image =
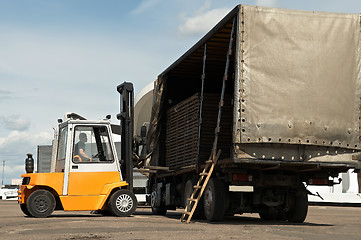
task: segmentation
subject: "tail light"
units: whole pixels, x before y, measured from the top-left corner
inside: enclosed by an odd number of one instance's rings
[[[331,181],[327,178],[312,178],[314,179],[309,179],[308,182],[309,185],[322,185],[331,186],[333,185],[333,181]]]
[[[234,173],[232,176],[232,180],[236,182],[252,182],[253,179],[252,175],[244,174]]]

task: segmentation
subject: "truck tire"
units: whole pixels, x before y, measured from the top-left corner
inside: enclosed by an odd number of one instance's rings
[[[260,218],[265,221],[270,221],[274,220],[281,221],[285,221],[286,219],[284,211],[281,209],[276,208],[272,207],[264,207],[259,213]]]
[[[273,211],[277,211],[273,208],[266,208],[268,207],[264,208],[259,212],[259,217],[260,215],[261,220],[266,221],[276,220],[277,218],[277,212],[273,212]]]
[[[220,221],[223,219],[225,212],[225,186],[223,181],[219,179],[215,178],[211,178],[208,183],[205,189],[204,194],[204,212],[205,216],[208,221]]]
[[[194,189],[193,186],[197,183],[191,179],[189,179],[186,183],[184,189],[184,207],[186,208],[188,202],[188,198],[192,195]],[[203,197],[202,197],[199,202],[193,215],[192,218],[197,219],[204,219],[204,208]],[[185,209],[188,211],[191,211],[191,209],[194,204],[195,203],[192,203],[189,209]]]
[[[292,206],[290,211],[286,213],[286,218],[289,222],[296,223],[303,223],[306,218],[308,210],[308,196],[306,192],[302,190],[301,190],[295,194],[292,198]]]
[[[152,188],[152,190],[150,196],[150,200],[152,212],[155,215],[166,215],[167,210],[166,206],[160,203],[156,202],[161,200],[157,199],[158,197],[156,189],[156,184],[155,183]]]
[[[56,205],[56,201],[55,198],[52,193],[46,190],[41,189],[35,191],[30,194],[26,203],[26,206],[30,216],[38,218],[45,218],[49,216],[53,213],[54,210]]]
[[[108,201],[108,206],[111,212],[115,215],[121,217],[126,217],[132,215],[135,211],[137,207],[137,200],[135,195],[131,191],[124,189],[116,191],[112,194]]]
[[[20,208],[25,215],[27,216],[31,216],[31,215],[28,210],[26,204],[20,204]]]
[[[167,208],[165,206],[161,206],[157,207],[152,206],[152,213],[155,215],[162,215],[162,216],[166,215],[167,211]]]

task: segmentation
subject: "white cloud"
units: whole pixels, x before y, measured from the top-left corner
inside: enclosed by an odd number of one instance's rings
[[[16,165],[10,166],[6,165],[7,161],[5,164],[4,173],[6,173],[5,177],[6,176],[14,176],[18,178],[20,178],[20,174],[23,173],[25,173],[25,168],[24,164],[22,165]]]
[[[25,119],[23,119],[18,115],[11,115],[13,116],[4,117],[0,117],[0,123],[1,121],[4,125],[6,129],[10,130],[14,130],[23,131],[29,129],[30,125],[30,121]]]
[[[36,146],[40,144],[50,144],[52,139],[52,135],[47,132],[41,132],[37,134],[32,134],[28,132],[12,131],[8,136],[0,138],[0,154],[4,159],[4,156],[13,156],[17,155],[24,156],[29,152],[27,151],[32,151],[36,150]]]
[[[196,35],[200,35],[205,33],[217,24],[231,9],[227,8],[220,8],[216,9],[208,10],[210,6],[209,2],[206,2],[202,7],[195,12],[192,16],[188,17],[183,15],[184,19],[182,24],[178,28],[181,35],[189,36]]]
[[[21,179],[21,175],[25,173],[25,165],[23,164],[13,165],[9,165],[12,163],[8,161],[6,161],[4,170],[3,169],[3,162],[1,162],[1,173],[4,171],[4,175],[1,175],[1,179],[4,179],[4,185],[11,184],[11,180],[14,179]],[[25,157],[24,158],[25,160]]]
[[[34,154],[34,158],[36,161],[36,155],[37,145],[47,144],[51,144],[52,136],[50,133],[45,132],[41,132],[37,134],[32,134],[28,132],[12,131],[8,136],[0,138],[0,157],[1,171],[3,161],[5,161],[4,178],[4,184],[10,184],[11,179],[16,179],[20,178],[21,174],[25,173],[24,167],[24,163],[26,156],[29,152]]]
[[[256,4],[254,4],[258,6],[273,7],[277,7],[278,5],[278,0],[256,0]]]

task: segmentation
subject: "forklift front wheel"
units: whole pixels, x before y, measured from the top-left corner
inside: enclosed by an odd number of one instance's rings
[[[20,208],[25,215],[27,216],[31,216],[31,215],[28,210],[26,204],[20,204]]]
[[[122,217],[126,217],[132,215],[135,211],[137,207],[137,201],[136,196],[132,192],[128,190],[123,189],[117,191],[113,193],[108,202],[108,204],[109,208],[114,215]]]
[[[56,203],[55,198],[52,193],[46,190],[40,189],[41,190],[37,190],[30,194],[30,195],[26,203],[26,206],[28,211],[31,216],[38,218],[44,218],[50,216],[53,212],[55,208]]]

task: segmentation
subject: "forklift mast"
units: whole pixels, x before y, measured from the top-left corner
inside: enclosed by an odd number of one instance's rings
[[[120,120],[121,134],[121,157],[120,161],[121,163],[121,169],[124,179],[128,184],[128,190],[133,191],[133,146],[133,141],[134,109],[134,94],[133,83],[125,82],[117,87],[117,90],[120,94],[120,112],[117,116],[117,119]]]

